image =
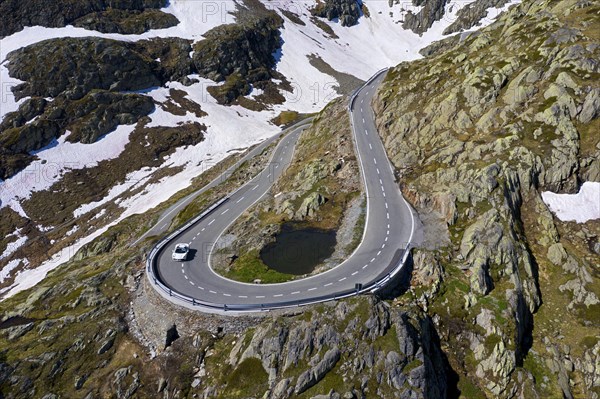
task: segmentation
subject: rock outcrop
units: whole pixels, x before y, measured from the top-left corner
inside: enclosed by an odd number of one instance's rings
[[[316,6],[311,11],[312,15],[328,19],[329,21],[338,20],[342,26],[352,26],[357,24],[361,14],[361,4],[356,0],[326,0],[323,2],[318,2]]]
[[[510,1],[508,0],[477,0],[466,5],[456,13],[457,19],[444,30],[443,34],[446,35],[457,32],[469,30],[478,24],[482,19],[487,18],[491,19],[497,16],[494,11],[487,11],[490,9],[500,9]]]
[[[408,29],[418,34],[422,34],[432,26],[434,22],[438,21],[445,15],[445,7],[448,2],[447,0],[413,0],[412,2],[415,7],[422,7],[416,14],[409,10],[405,16],[402,25],[403,29]]]
[[[275,76],[274,68],[276,61],[274,55],[281,46],[281,36],[279,30],[284,21],[275,12],[267,12],[261,16],[249,18],[242,23],[218,26],[204,34],[205,39],[195,44],[193,60],[196,70],[202,76],[218,82],[224,81],[223,85],[209,88],[209,92],[221,103],[228,104],[240,96],[248,94],[252,84],[268,81]]]
[[[489,397],[543,397],[560,389],[565,397],[597,397],[596,388],[590,384],[574,386],[574,380],[586,377],[560,362],[547,368],[557,356],[570,359],[557,336],[576,341],[592,333],[591,326],[598,324],[598,280],[592,276],[600,259],[592,249],[591,238],[599,233],[597,221],[581,227],[554,219],[542,200],[540,191],[577,192],[580,182],[596,175],[600,156],[597,97],[600,48],[594,41],[592,14],[599,9],[590,3],[557,2],[551,11],[538,4],[526,2],[509,10],[499,21],[477,33],[429,47],[427,60],[402,64],[390,71],[374,102],[377,123],[392,162],[398,171],[404,194],[422,215],[437,215],[437,222],[448,229],[430,229],[445,234],[437,248],[419,250],[415,256],[413,289],[409,290],[422,308],[435,315],[436,326],[458,371]],[[464,16],[491,5],[483,2],[464,9]],[[453,29],[465,29],[461,16]],[[429,275],[440,276],[432,289]],[[555,311],[560,311],[564,321],[554,320]],[[539,368],[549,377],[540,381]],[[584,331],[575,334],[573,324]]]
[[[5,0],[0,3],[0,13],[5,18],[0,29],[0,38],[7,36],[19,31],[28,26],[63,27],[71,24],[108,33],[142,33],[149,29],[164,28],[175,25],[179,22],[173,15],[164,13],[158,10],[166,5],[167,0],[145,0],[123,1],[89,0],[74,1],[64,0],[49,2],[42,2],[34,0]]]

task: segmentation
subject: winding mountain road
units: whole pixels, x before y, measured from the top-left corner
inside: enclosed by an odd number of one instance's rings
[[[356,147],[367,195],[367,217],[362,242],[348,259],[329,271],[302,279],[278,284],[249,284],[230,280],[215,273],[210,266],[210,254],[218,238],[242,213],[266,195],[276,179],[282,174],[293,158],[293,151],[299,137],[306,126],[297,127],[281,139],[274,151],[269,166],[253,179],[191,223],[158,243],[148,257],[148,278],[159,293],[173,302],[189,307],[211,312],[248,312],[295,306],[345,297],[379,289],[399,271],[406,260],[407,250],[414,237],[416,227],[415,218],[412,210],[401,194],[392,169],[374,123],[374,117],[370,104],[377,87],[386,74],[381,72],[370,79],[355,95],[349,103]],[[191,260],[186,262],[176,262],[171,259],[171,251],[177,242],[188,242],[195,251]]]

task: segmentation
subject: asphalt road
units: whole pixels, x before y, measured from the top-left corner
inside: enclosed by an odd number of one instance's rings
[[[299,280],[277,284],[247,284],[227,279],[215,273],[210,266],[210,254],[217,239],[242,213],[268,193],[273,183],[283,172],[292,159],[295,145],[304,127],[297,128],[283,138],[274,151],[271,164],[255,178],[235,192],[215,210],[165,245],[156,255],[156,273],[163,284],[179,294],[218,307],[248,306],[258,309],[265,305],[273,307],[295,301],[308,301],[315,298],[333,297],[338,293],[355,289],[357,284],[367,285],[379,280],[400,262],[399,255],[413,239],[416,226],[414,213],[402,196],[374,123],[374,117],[370,104],[376,88],[383,78],[383,74],[363,87],[357,94],[351,108],[351,115],[355,136],[355,140],[367,193],[367,214],[365,230],[361,244],[347,260],[329,271]],[[186,262],[176,262],[171,259],[171,252],[177,242],[188,242],[193,250],[192,259]]]
[[[228,179],[232,174],[242,163],[259,155],[262,151],[289,131],[294,130],[298,127],[308,124],[312,121],[312,117],[303,120],[295,124],[281,133],[267,139],[256,145],[234,164],[221,173],[208,184],[188,195],[169,207],[163,212],[154,226],[152,227],[134,242],[129,245],[133,246],[147,237],[159,235],[165,232],[170,225],[174,217],[197,197],[208,190],[218,185]]]

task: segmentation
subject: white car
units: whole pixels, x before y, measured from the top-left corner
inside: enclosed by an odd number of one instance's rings
[[[180,243],[175,246],[175,247],[172,253],[172,259],[176,261],[183,261],[187,260],[187,258],[189,251],[189,244],[185,243]]]

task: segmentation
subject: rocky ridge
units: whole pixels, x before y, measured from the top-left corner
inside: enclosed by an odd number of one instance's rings
[[[415,251],[414,297],[434,320],[455,371],[466,377],[458,388],[473,390],[468,381],[486,397],[554,397],[598,397],[599,388],[589,371],[595,370],[597,341],[600,287],[597,276],[600,257],[592,248],[600,232],[598,220],[584,224],[564,223],[553,217],[541,198],[540,191],[576,192],[582,181],[600,181],[600,149],[596,97],[599,72],[596,15],[598,7],[590,3],[571,1],[548,1],[542,4],[527,2],[513,8],[497,22],[460,42],[450,41],[428,59],[392,68],[374,103],[378,125],[406,196],[422,215],[428,215],[426,248]],[[565,314],[563,322],[553,316],[555,308]],[[579,370],[569,366],[570,362],[586,363]]]

